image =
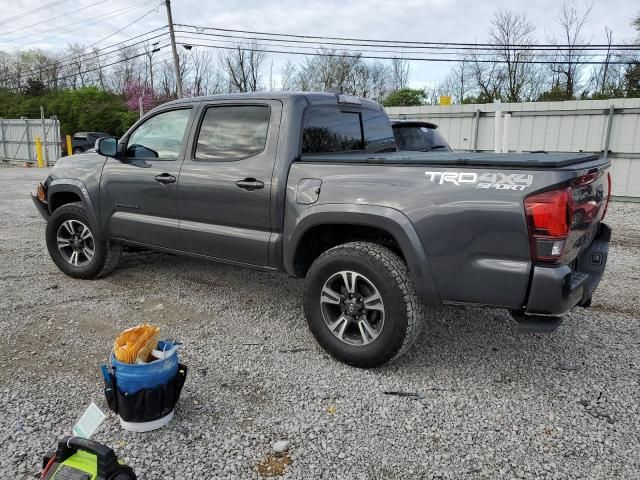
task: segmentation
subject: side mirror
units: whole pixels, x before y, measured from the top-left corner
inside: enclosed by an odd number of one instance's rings
[[[115,158],[117,153],[117,146],[118,144],[115,138],[108,137],[104,137],[96,140],[95,147],[96,152],[102,155]]]

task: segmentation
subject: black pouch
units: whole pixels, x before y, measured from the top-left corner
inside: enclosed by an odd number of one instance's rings
[[[176,375],[166,383],[155,387],[141,390],[133,394],[125,394],[118,390],[113,374],[109,374],[109,380],[105,379],[105,395],[109,408],[120,416],[123,421],[140,423],[157,420],[169,414],[175,407],[179,399],[187,374],[187,367],[179,363]]]

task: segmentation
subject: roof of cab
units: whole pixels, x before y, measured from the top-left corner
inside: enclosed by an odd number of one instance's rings
[[[185,98],[171,101],[161,105],[161,107],[174,106],[194,103],[220,101],[239,99],[248,99],[265,100],[269,99],[285,101],[299,99],[304,99],[311,105],[336,105],[340,104],[349,105],[353,105],[349,103],[338,102],[339,96],[344,94],[322,92],[290,92],[279,91],[275,92],[257,92],[235,93]],[[362,107],[377,110],[382,110],[381,105],[374,100],[348,95],[345,96],[357,99]]]

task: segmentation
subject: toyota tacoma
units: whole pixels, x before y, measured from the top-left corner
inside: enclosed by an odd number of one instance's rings
[[[123,245],[133,245],[268,271],[280,271],[305,280],[304,311],[310,330],[321,345],[339,360],[360,367],[377,367],[399,357],[415,341],[425,322],[426,308],[439,305],[482,305],[507,309],[525,331],[551,331],[559,325],[561,316],[576,306],[588,307],[605,267],[611,230],[603,223],[610,192],[609,161],[592,154],[416,152],[398,151],[389,119],[378,102],[341,94],[280,92],[224,95],[176,100],[159,106],[140,119],[121,139],[101,138],[95,152],[60,159],[32,198],[46,220],[46,244],[52,260],[64,274],[87,280],[105,275],[116,267]]]

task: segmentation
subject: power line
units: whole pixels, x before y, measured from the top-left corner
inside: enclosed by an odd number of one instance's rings
[[[89,73],[109,67],[115,65],[129,61],[140,57],[146,55],[146,52],[142,52],[144,53],[137,54],[127,58],[103,65],[98,66],[87,70],[76,72],[72,74],[57,78],[56,80],[59,81],[69,78],[82,75]],[[19,87],[14,87],[7,90],[14,91],[19,90]],[[160,49],[167,47],[170,44],[161,45]]]
[[[61,68],[69,66],[78,61],[87,61],[100,56],[107,57],[137,45],[156,39],[160,38],[166,35],[166,33],[162,33],[151,37],[146,38],[137,42],[127,44],[109,52],[105,52],[113,47],[131,40],[131,39],[123,41],[101,49],[95,49],[94,51],[81,54],[74,57],[64,59],[42,67],[23,72],[20,75],[7,77],[0,79],[0,83],[11,79],[16,79],[22,76],[29,76],[42,73],[47,70],[51,70],[55,68]],[[153,32],[153,31],[137,36],[138,37]],[[134,40],[136,37],[132,37]]]
[[[90,48],[112,37],[121,32],[135,23],[141,20],[148,15],[153,12],[158,7],[155,7],[145,13],[120,29],[115,32],[88,46],[87,48]]]
[[[213,27],[199,26],[187,24],[174,24],[177,26],[192,28],[199,32],[208,30],[256,35],[287,37],[302,39],[336,40],[350,42],[363,42],[383,44],[403,44],[433,46],[440,48],[444,46],[455,47],[471,47],[475,49],[479,47],[484,47],[495,48],[496,44],[486,43],[469,43],[447,42],[408,41],[398,40],[384,40],[341,37],[321,36],[290,34],[244,30],[239,30]],[[613,48],[617,49],[631,47],[635,49],[640,48],[640,44],[614,44],[610,45],[606,44],[565,45],[557,44],[540,44],[524,45],[511,44],[507,45],[499,45],[500,48],[508,47],[526,49],[535,49],[539,48],[550,49],[570,49],[583,50],[592,48],[600,50],[602,49]]]
[[[22,76],[29,77],[35,74],[37,75],[53,69],[67,67],[78,61],[88,61],[92,59],[96,59],[101,56],[104,58],[141,44],[166,36],[166,32],[132,43],[126,43],[137,38],[145,36],[167,27],[163,26],[145,33],[132,37],[131,38],[100,49],[96,49],[90,52],[80,54],[70,58],[66,58],[45,66],[24,72],[17,76],[10,76],[0,79],[0,84],[10,80],[14,80],[18,79]],[[107,51],[119,45],[123,46],[111,51]]]
[[[32,10],[1,20],[0,21],[0,26],[5,24],[25,17],[41,11],[46,9],[60,4],[66,2],[66,0],[57,0],[55,1],[36,8]]]
[[[157,0],[146,0],[141,3],[116,10],[107,13],[98,20],[94,22],[88,22],[85,20],[80,20],[75,22],[45,30],[39,32],[35,32],[36,35],[62,29],[63,30],[71,26],[74,26],[79,24],[83,24],[82,28],[95,25],[99,23],[102,23],[110,19],[118,16],[145,5],[155,2]],[[54,35],[41,38],[21,46],[22,48],[42,42],[42,41],[68,34],[68,31],[62,31],[61,33]],[[12,39],[3,43],[8,44],[27,38],[31,38],[33,35],[28,35]]]
[[[22,27],[6,32],[1,32],[0,35],[9,35],[13,33],[21,31],[40,25],[44,23],[49,23],[54,20],[68,16],[68,15],[76,13],[92,7],[101,3],[103,3],[108,0],[99,0],[99,1],[81,8],[66,12],[56,17],[50,18]]]
[[[196,46],[229,50],[238,50],[252,52],[258,52],[310,56],[323,56],[345,58],[354,58],[384,60],[393,60],[399,57],[359,55],[355,55],[327,52],[306,52],[279,50],[264,49],[240,47],[233,47],[220,45],[202,44],[192,44],[192,46]],[[403,60],[412,61],[439,62],[460,62],[460,59],[424,57],[403,57]],[[519,64],[543,64],[547,65],[554,64],[565,64],[568,62],[560,61],[524,60],[519,60]],[[580,64],[595,65],[603,65],[607,63],[610,65],[618,64],[623,65],[630,63],[626,61],[611,61],[607,62],[587,61],[581,61]],[[469,63],[499,63],[497,64],[507,63],[507,60],[493,59],[472,59]]]
[[[283,47],[287,48],[294,47],[286,43],[286,40],[272,39],[269,42],[281,42],[279,43],[267,43],[251,37],[240,37],[232,36],[232,38],[243,39],[246,41],[223,40],[216,38],[211,40],[219,43],[237,45],[250,45],[254,41],[260,41],[259,46]],[[422,54],[421,52],[409,51],[416,47],[408,47],[404,48],[400,51],[396,50],[384,50],[385,46],[375,46],[378,50],[357,49],[349,48],[351,44],[344,44],[344,48],[338,49],[342,52],[354,52],[359,53],[363,52],[374,53],[388,53],[396,55],[397,59],[406,54]],[[201,38],[187,35],[207,35],[203,33],[189,32],[182,30],[176,30],[176,33],[185,34],[188,36],[181,35],[181,41],[197,40]],[[302,49],[308,49],[317,51],[325,48],[324,43],[308,42],[314,44],[313,46],[303,45],[295,45],[295,48]],[[438,50],[427,52],[431,55],[445,55],[461,57],[461,52],[455,51],[444,51]],[[558,53],[539,53],[535,54],[536,58],[545,57],[557,58]],[[489,56],[495,56],[496,52],[474,52],[474,56],[484,57]],[[589,56],[606,56],[608,53],[594,53]],[[229,37],[225,35],[221,37]]]
[[[454,54],[460,54],[463,52],[469,51],[476,55],[485,55],[494,54],[507,48],[514,50],[523,50],[532,52],[539,51],[545,52],[551,50],[556,52],[549,55],[557,55],[565,50],[537,48],[536,49],[528,48],[522,48],[519,46],[511,46],[494,45],[490,48],[486,47],[480,49],[469,47],[453,47],[430,45],[421,45],[415,46],[405,45],[374,43],[356,43],[334,42],[302,40],[295,39],[273,38],[253,37],[249,36],[211,33],[206,33],[198,30],[199,27],[192,27],[197,29],[195,32],[182,30],[176,32],[205,36],[260,41],[290,43],[296,45],[301,43],[306,44],[338,47],[342,48],[351,47],[394,48],[404,51],[418,49],[423,49],[441,51],[450,51]],[[609,51],[613,45],[603,49],[594,47],[584,48],[585,51]],[[640,51],[640,46],[628,46],[623,50]],[[569,50],[579,52],[584,49],[576,47]],[[310,48],[308,47],[298,46],[298,48]]]

